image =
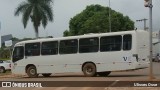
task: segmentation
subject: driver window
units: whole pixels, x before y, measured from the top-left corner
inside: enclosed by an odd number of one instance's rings
[[[17,46],[19,47],[15,47],[13,54],[13,62],[15,62],[24,58],[24,47],[22,46]]]

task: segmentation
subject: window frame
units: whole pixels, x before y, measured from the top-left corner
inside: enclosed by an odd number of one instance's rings
[[[43,41],[45,42],[41,42],[40,53],[42,56],[49,55],[57,55],[59,52],[59,42],[57,41]],[[43,52],[43,44],[45,43],[52,43],[53,45],[53,43],[58,46],[56,47],[51,48],[52,50],[55,49],[58,51],[55,53],[45,54],[41,53]]]
[[[133,40],[132,41],[133,37],[132,34],[126,34],[124,35],[123,36],[123,44],[122,48],[125,52],[126,51],[132,50],[132,48],[133,44],[132,46]],[[128,50],[124,49],[124,36],[126,36],[129,35],[131,36],[131,42],[130,46],[131,44],[130,49],[126,49]]]
[[[80,38],[79,41],[79,46],[78,50],[79,48],[79,53],[94,53],[99,52],[99,45],[100,47],[99,43],[100,45],[99,40],[100,42],[99,37],[88,37],[86,38]],[[87,43],[91,45],[81,45],[81,40],[85,40],[86,39],[93,39],[97,40],[97,43],[93,45],[92,45],[89,43]],[[80,47],[92,47],[93,50],[94,49],[96,50],[94,51],[88,51],[84,52],[80,49],[83,49]],[[95,48],[95,47],[96,47],[97,48]],[[90,48],[90,49],[91,49],[91,48]]]
[[[24,59],[25,55],[25,50],[24,46],[18,46],[14,47],[14,49],[12,57],[12,61],[15,62],[19,61],[20,60]],[[16,48],[22,48],[23,52],[23,57],[19,58],[20,57],[16,57],[14,56],[15,54],[14,55]]]
[[[41,54],[41,43],[39,42],[34,42],[32,43],[25,43],[25,49],[24,53],[25,51],[24,55],[28,57],[36,56],[40,56]],[[26,55],[26,45],[29,44],[36,44],[37,43],[39,46],[39,51],[37,48],[38,52],[38,54],[34,55]],[[32,49],[32,50],[36,50],[37,49]]]
[[[60,40],[59,43],[59,51],[58,49],[59,53],[60,54],[77,54],[78,52],[78,39],[69,39],[65,40]],[[61,44],[62,46],[62,42],[70,41],[71,43],[72,40],[76,41],[76,45],[72,46],[71,45],[69,46],[62,47]],[[69,50],[69,47],[72,51],[73,50],[75,49],[71,49],[71,48],[75,48],[76,51],[74,52],[68,52],[70,53],[66,52],[62,52],[61,49],[63,48],[64,49],[68,48]]]
[[[121,51],[122,50],[123,42],[122,43],[123,39],[122,35],[114,35],[112,36],[101,36],[100,39],[100,52],[114,52]],[[102,46],[106,45],[106,48],[108,44],[107,43],[103,44],[102,43],[102,38],[106,38],[109,37],[107,38],[116,37],[121,37],[120,40],[116,40],[119,41],[120,41],[120,46],[119,48],[121,49],[115,50],[102,50]],[[116,45],[115,43],[113,44],[117,46],[117,44]],[[111,41],[110,44],[112,45]],[[117,42],[116,41],[116,43],[117,43]],[[118,45],[118,46],[119,46],[119,45]]]

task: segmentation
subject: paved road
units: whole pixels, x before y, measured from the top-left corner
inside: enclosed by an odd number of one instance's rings
[[[73,73],[57,74],[50,76],[52,77],[45,78],[41,76],[38,78],[29,78],[25,76],[17,76],[7,77],[9,76],[0,77],[0,80],[3,81],[34,81],[84,81],[84,83],[88,81],[113,81],[108,83],[110,84],[107,85],[113,86],[118,84],[122,81],[149,81],[149,76],[148,78],[149,71],[148,67],[147,69],[143,69],[134,71],[117,72],[113,72],[107,77],[84,77],[83,74],[79,73]],[[128,89],[123,87],[119,88],[107,87],[91,87],[86,85],[86,87],[84,84],[84,87],[69,87],[64,85],[63,87],[59,87],[41,88],[30,88],[30,90],[118,90],[124,90],[124,89],[128,90]],[[153,69],[154,75],[156,79],[153,80],[155,81],[160,81],[160,63],[153,63]],[[1,90],[22,90],[19,88],[1,88]],[[148,87],[149,90],[160,90],[160,88],[158,88]],[[132,90],[136,90],[136,87],[132,87]],[[28,90],[28,88],[23,89],[26,90]],[[97,86],[98,84],[100,82],[97,82]],[[160,82],[156,82],[159,84],[160,84]],[[146,89],[146,87],[142,87],[145,89]],[[126,86],[128,85],[125,82]],[[143,90],[142,88],[139,90]]]

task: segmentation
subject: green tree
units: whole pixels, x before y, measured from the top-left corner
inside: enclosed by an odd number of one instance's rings
[[[99,5],[89,5],[91,6],[87,6],[85,10],[83,10],[83,11],[72,18],[71,19],[69,23],[69,30],[64,31],[63,35],[65,36],[69,36],[80,35],[88,33],[100,33],[109,32],[109,9],[108,7],[104,7]],[[124,15],[120,13],[113,10],[111,10],[111,19],[112,25],[111,30],[112,28],[112,32],[121,31],[133,30],[134,28],[134,22],[127,16],[122,16]]]
[[[15,41],[19,41],[19,39],[15,37],[14,37],[10,40]]]
[[[36,39],[37,38],[39,37],[38,28],[41,24],[41,22],[44,28],[45,28],[48,23],[48,21],[53,21],[53,12],[51,2],[52,4],[52,0],[27,0],[21,3],[20,4],[16,9],[15,14],[15,16],[19,16],[19,14],[22,14],[22,21],[25,29],[27,25],[29,19],[31,19],[31,21],[33,24],[36,35]]]

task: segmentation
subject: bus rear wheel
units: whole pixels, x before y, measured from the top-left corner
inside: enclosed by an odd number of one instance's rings
[[[96,76],[96,66],[92,63],[86,63],[83,67],[83,72],[85,76],[90,77]]]
[[[0,67],[0,73],[5,73],[6,71],[4,67]]]
[[[27,70],[27,74],[30,78],[34,78],[38,77],[37,71],[35,66],[30,66]]]
[[[106,72],[98,72],[97,74],[100,76],[108,76],[111,72],[112,71],[108,71]]]
[[[45,77],[50,77],[51,73],[46,73],[48,74],[41,74]]]

